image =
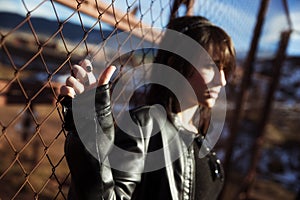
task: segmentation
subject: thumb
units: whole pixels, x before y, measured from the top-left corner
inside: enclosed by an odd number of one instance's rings
[[[116,67],[114,66],[110,66],[106,68],[100,76],[98,83],[98,87],[99,86],[109,83],[109,81],[114,73],[116,69]]]

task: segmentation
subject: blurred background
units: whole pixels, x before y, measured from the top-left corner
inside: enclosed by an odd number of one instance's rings
[[[0,129],[0,199],[66,199],[70,180],[70,176],[64,155],[64,142],[66,135],[62,125],[61,106],[57,103],[59,87],[69,75],[73,65],[87,56],[92,57],[97,65],[106,66],[111,55],[116,57],[114,63],[119,66],[120,72],[131,69],[151,61],[156,51],[152,49],[136,50],[129,45],[129,53],[123,54],[118,50],[124,45],[117,40],[114,48],[106,49],[104,54],[97,55],[102,43],[124,31],[134,35],[132,44],[142,40],[157,43],[157,37],[160,33],[153,29],[151,33],[144,34],[137,28],[146,27],[165,28],[170,19],[175,16],[194,15],[202,15],[224,29],[231,36],[236,47],[238,65],[232,82],[226,86],[227,94],[227,112],[225,126],[216,147],[219,156],[223,162],[226,173],[226,183],[220,199],[255,199],[260,200],[287,199],[300,199],[300,46],[300,1],[296,0],[209,0],[84,0],[0,0]]]

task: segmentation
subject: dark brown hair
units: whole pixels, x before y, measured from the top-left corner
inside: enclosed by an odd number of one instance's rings
[[[186,16],[173,19],[168,25],[167,28],[180,32],[190,37],[195,40],[211,55],[212,52],[218,52],[220,60],[216,64],[218,68],[224,70],[227,81],[229,80],[235,68],[235,51],[233,43],[230,37],[224,30],[217,26],[213,24],[207,19],[201,16]],[[153,84],[151,87],[148,98],[148,103],[153,104],[158,103],[164,106],[167,110],[167,112],[178,112],[178,103],[174,95],[171,91],[162,86]],[[194,72],[193,68],[189,62],[181,57],[170,52],[159,49],[157,55],[154,62],[166,65],[176,70],[186,77],[192,72]],[[178,48],[176,46],[176,42],[174,42],[174,48]],[[168,37],[167,33],[164,37]]]

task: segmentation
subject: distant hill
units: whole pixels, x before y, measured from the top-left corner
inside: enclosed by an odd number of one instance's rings
[[[31,17],[30,20],[32,25],[34,29],[37,34],[52,35],[57,31],[59,27],[59,22],[50,20],[43,18],[35,17]],[[0,28],[10,29],[14,28],[26,19],[22,16],[15,13],[5,12],[0,12]],[[62,30],[64,37],[72,41],[77,42],[82,39],[84,33],[81,26],[73,23],[67,22],[64,26]],[[112,30],[103,30],[102,33],[98,30],[93,30],[88,34],[87,42],[92,43],[97,43],[102,42],[102,37],[106,38],[110,34]],[[25,24],[18,29],[20,31],[31,32],[30,26],[27,21]],[[88,28],[85,29],[88,30]]]

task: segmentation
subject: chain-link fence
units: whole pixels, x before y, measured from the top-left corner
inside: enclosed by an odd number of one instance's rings
[[[234,82],[228,86],[228,103],[229,107],[228,116],[233,116],[232,111],[236,103],[235,98],[241,85],[245,62],[254,39],[257,22],[265,20],[257,17],[263,1],[222,1],[188,0],[184,1],[142,0],[111,1],[97,0],[19,0],[9,1],[1,0],[0,21],[1,46],[0,57],[0,199],[66,199],[70,180],[70,176],[64,153],[64,142],[66,134],[62,126],[63,122],[58,101],[59,89],[71,71],[72,65],[87,57],[93,59],[95,65],[106,66],[110,63],[108,57],[115,55],[114,63],[121,72],[151,61],[155,54],[153,49],[144,49],[137,51],[130,45],[137,41],[129,41],[129,53],[123,54],[118,51],[125,44],[119,41],[117,35],[124,31],[135,36],[135,40],[141,40],[157,43],[161,33],[154,30],[144,34],[140,28],[164,28],[171,17],[185,15],[203,15],[216,24],[224,28],[232,37],[237,49],[238,66]],[[272,75],[268,74],[272,69],[272,64],[268,64],[276,55],[280,38],[280,33],[275,37],[276,45],[265,47],[262,39],[255,51],[261,50],[264,59],[254,59],[255,68],[251,75],[256,82],[246,89],[249,94],[244,100],[246,110],[254,107],[253,111],[237,115],[242,119],[255,119],[250,122],[257,121],[255,113],[264,106],[264,102],[254,102],[250,99],[264,99]],[[264,189],[269,182],[251,182],[253,199],[267,199],[264,192],[259,196],[255,196],[262,190],[268,192],[277,190],[279,194],[270,194],[271,197],[292,199],[295,195],[299,181],[293,180],[288,183],[267,177],[261,176],[264,181],[273,181],[277,182],[273,188]],[[292,124],[299,112],[296,108],[291,112],[294,116],[286,123],[281,123],[292,130],[284,130],[284,134],[278,133],[281,129],[274,122],[282,119],[271,117],[272,122],[267,125],[267,132],[277,131],[275,136],[271,134],[267,135],[269,147],[277,144],[286,145],[280,138],[288,134],[288,142],[293,141],[299,142],[291,131],[296,131],[298,127]],[[239,183],[250,165],[251,159],[244,161],[243,154],[252,155],[252,151],[234,149],[236,153],[230,156],[234,163],[243,160],[236,166],[232,167],[231,171],[242,168],[243,173],[230,173],[228,185],[238,192]],[[279,89],[275,95],[277,103],[282,102],[286,103],[286,92],[292,97],[294,104],[290,105],[289,109],[294,108],[300,100],[299,92],[291,91],[284,88],[285,81],[281,81]],[[276,29],[279,33],[285,30],[292,30],[289,20],[289,13],[285,8],[286,1],[277,1],[277,5],[272,1],[269,5],[269,12],[276,7],[276,12],[283,15],[287,26],[281,26]],[[106,50],[101,55],[97,54],[102,44],[114,36],[116,37],[114,49]],[[295,57],[285,62],[295,73],[299,67],[299,58]],[[295,162],[289,164],[292,173],[299,169],[299,153],[297,153]],[[274,162],[272,157],[268,157],[271,161],[266,164],[273,164],[278,171],[282,163]],[[219,145],[221,157],[227,148],[228,142]],[[247,136],[254,141],[256,135],[246,136],[232,145],[239,146]],[[257,167],[258,163],[255,169],[268,171],[265,166]],[[283,73],[287,77],[291,70],[285,69]],[[293,83],[297,89],[300,83],[296,79]],[[228,199],[237,198],[228,192]],[[227,125],[223,140],[226,141]],[[273,14],[267,14],[267,18],[271,18]],[[264,84],[261,88],[258,82]],[[274,110],[275,115],[280,110]],[[300,34],[296,31],[291,34]],[[295,146],[295,151],[300,150]],[[296,176],[300,177],[299,172]],[[255,97],[250,95],[259,95]]]

